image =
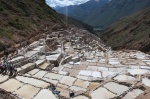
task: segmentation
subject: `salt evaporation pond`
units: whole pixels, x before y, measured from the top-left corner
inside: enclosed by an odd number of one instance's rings
[[[142,81],[143,84],[150,87],[150,80],[147,78],[143,78]]]
[[[143,53],[134,53],[136,54],[132,54],[129,56],[135,58],[140,59],[145,59],[145,54]]]
[[[17,80],[25,83],[30,84],[37,87],[45,88],[49,86],[50,84],[43,81],[32,78],[25,77],[19,76],[16,77]]]
[[[11,60],[9,61],[13,62],[19,60],[24,59],[24,56],[19,56],[15,58],[14,58]]]
[[[113,82],[109,82],[103,86],[112,92],[117,93],[115,94],[119,95],[128,90],[129,88],[127,86],[123,85]]]
[[[40,50],[44,51],[45,50],[45,46],[39,46],[35,48],[34,47],[33,51],[42,51]]]
[[[99,67],[99,69],[97,70],[102,71],[108,71],[108,68],[104,67]]]
[[[123,96],[123,99],[134,99],[142,93],[143,93],[143,91],[139,89],[134,89],[134,90],[126,94],[124,98]]]
[[[48,98],[55,99],[59,99],[57,98],[56,98],[54,94],[50,91],[47,89],[43,89],[33,98],[36,99],[50,99]]]
[[[80,95],[81,96],[78,96],[70,99],[90,99],[88,97]]]
[[[101,87],[97,89],[90,94],[92,99],[107,99],[114,98],[116,95],[107,90],[106,88]]]
[[[39,53],[39,51],[29,51],[25,54],[25,58],[26,56],[27,58]]]
[[[103,78],[108,77],[112,77],[116,75],[118,73],[116,72],[106,71],[102,71],[102,77],[105,77]]]
[[[143,69],[150,69],[150,67],[148,66],[139,66]]]
[[[129,73],[132,75],[140,75],[145,74],[149,72],[149,70],[141,69],[132,69],[134,70],[129,70]]]
[[[136,80],[134,77],[126,75],[120,75],[114,78],[114,79],[118,81],[127,82],[128,81],[132,81],[132,82]]]
[[[115,65],[116,64],[120,64],[119,60],[117,59],[112,59],[114,58],[110,59],[109,60],[109,64]]]
[[[91,76],[93,72],[93,71],[82,70],[77,74],[81,75],[86,76]]]

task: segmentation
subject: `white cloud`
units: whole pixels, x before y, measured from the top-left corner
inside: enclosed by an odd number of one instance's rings
[[[49,6],[54,7],[59,6],[63,7],[64,6],[74,5],[78,5],[86,2],[90,0],[46,0],[46,2]]]

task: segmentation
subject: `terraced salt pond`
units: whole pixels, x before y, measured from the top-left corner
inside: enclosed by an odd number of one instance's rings
[[[41,99],[41,97],[44,99],[49,99],[49,98],[53,99],[57,99],[52,93],[52,92],[47,89],[43,89],[32,99]]]
[[[134,70],[129,70],[129,73],[132,75],[142,75],[150,72],[149,70],[141,69],[132,69]]]
[[[108,99],[112,98],[117,99],[135,99],[139,96],[144,93],[144,95],[149,93],[145,93],[150,87],[149,73],[150,69],[150,55],[143,53],[139,51],[132,50],[116,51],[111,50],[111,48],[107,47],[102,43],[100,39],[91,34],[86,31],[73,28],[69,30],[58,31],[50,33],[43,34],[45,37],[33,42],[33,43],[26,47],[23,56],[21,52],[9,60],[17,63],[18,67],[17,66],[18,74],[16,77],[10,78],[6,75],[0,75],[0,88],[13,95],[17,98],[24,99]],[[56,91],[60,91],[59,95],[56,97],[51,89],[51,86],[55,87]],[[45,43],[48,40],[53,40],[52,41],[49,46]],[[74,97],[70,97],[70,92],[74,92]],[[55,40],[57,45],[53,45]],[[53,47],[47,47],[52,45]],[[30,62],[26,60],[31,60]],[[57,48],[53,48],[54,46]]]
[[[149,87],[150,87],[150,79],[146,78],[143,78],[142,81],[143,84]]]
[[[106,88],[101,87],[97,89],[90,94],[92,99],[97,99],[99,96],[99,99],[107,99],[114,98],[116,95],[113,93],[107,90]]]
[[[125,75],[118,75],[118,76],[114,78],[116,80],[120,82],[135,82],[136,80],[137,79],[131,76]]]
[[[19,56],[17,57],[12,59],[11,62],[17,61],[21,60],[25,58],[24,56]]]
[[[138,96],[144,92],[145,91],[143,91],[139,89],[135,89],[125,95],[122,99],[134,99]]]
[[[123,93],[129,89],[130,88],[124,85],[121,85],[117,83],[113,82],[108,82],[110,83],[106,83],[104,86],[105,88],[114,93],[118,95],[122,94]],[[114,88],[114,86],[115,86],[115,87]]]
[[[16,77],[17,80],[27,84],[30,84],[37,87],[44,88],[49,87],[47,86],[51,85],[43,81],[32,78],[25,77],[19,76]]]

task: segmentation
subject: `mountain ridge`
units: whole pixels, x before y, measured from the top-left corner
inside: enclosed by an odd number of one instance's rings
[[[96,7],[101,6],[109,1],[110,0],[101,0],[99,1],[91,0],[83,4],[77,5],[73,5],[65,7],[56,8],[55,10],[59,13],[61,13],[77,19],[77,20],[81,20],[82,21],[85,17],[91,13],[91,10],[94,10]],[[68,13],[67,11],[68,14],[66,14],[66,10],[68,10]]]
[[[75,18],[94,27],[98,27],[105,28],[109,27],[112,23],[118,20],[119,20],[124,17],[132,14],[133,13],[137,12],[145,8],[150,6],[150,1],[148,0],[143,0],[145,1],[139,0],[110,0],[112,1],[106,0],[101,0],[103,1],[99,1],[99,3],[93,2],[93,5],[90,1],[81,5],[77,6],[68,6],[68,13],[67,15],[71,17]],[[61,10],[56,9],[57,12],[65,14],[65,8],[60,8]],[[92,7],[94,6],[94,9],[90,10],[88,14],[85,10],[84,12],[84,9],[88,10],[87,9]],[[95,0],[91,0],[93,1]],[[105,1],[105,3],[103,2]]]
[[[126,16],[130,15],[143,9],[150,6],[150,1],[148,0],[140,1],[142,0],[118,0],[120,1],[116,0],[110,0],[112,1],[105,5],[104,5],[100,8],[99,8],[94,12],[90,14],[91,15],[84,19],[83,22],[89,23],[88,24],[93,26],[93,25],[102,27],[106,28],[110,26],[111,24],[120,19]],[[99,15],[96,14],[99,13]],[[90,21],[91,20],[93,21]]]

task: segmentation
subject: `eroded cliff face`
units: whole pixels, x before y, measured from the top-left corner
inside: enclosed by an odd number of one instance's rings
[[[132,49],[139,50],[145,52],[150,52],[150,17],[150,9],[148,8],[139,13],[134,14],[131,16],[129,16],[113,24],[101,34],[100,35],[100,36],[106,44],[110,46],[114,49]]]

